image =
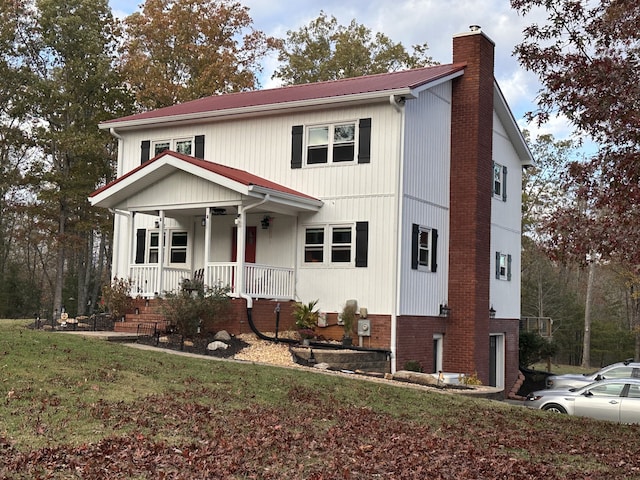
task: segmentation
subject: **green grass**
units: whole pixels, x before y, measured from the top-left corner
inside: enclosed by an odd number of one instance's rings
[[[313,371],[180,356],[54,332],[33,331],[26,328],[27,321],[0,320],[0,477],[9,479],[44,478],[312,478],[634,478],[640,446],[640,428],[532,411],[499,402],[466,398],[455,394],[321,374]],[[624,437],[625,449],[616,447]]]
[[[549,371],[552,373],[557,375],[562,374],[577,374],[592,373],[598,370],[598,367],[584,368],[580,366],[559,364],[551,363],[551,368],[549,369],[549,365],[545,362],[532,364],[531,368],[536,370],[545,371]]]

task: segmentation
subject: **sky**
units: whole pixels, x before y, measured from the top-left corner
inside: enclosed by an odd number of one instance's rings
[[[236,0],[248,7],[254,28],[274,37],[285,38],[288,30],[295,31],[318,17],[321,11],[337,18],[339,25],[347,25],[353,20],[371,30],[373,34],[381,32],[395,42],[400,42],[409,50],[412,45],[427,43],[429,47],[428,54],[441,64],[452,63],[452,38],[455,34],[469,31],[470,25],[479,25],[484,33],[495,42],[495,77],[520,127],[529,130],[534,138],[538,133],[552,133],[557,140],[569,138],[573,132],[571,126],[561,118],[555,118],[540,128],[533,124],[527,124],[524,118],[525,113],[536,109],[535,101],[540,85],[536,77],[521,68],[512,53],[515,46],[522,41],[522,30],[533,22],[544,22],[544,12],[533,12],[523,17],[510,7],[510,0],[322,0]],[[114,15],[121,18],[140,8],[137,3],[127,0],[109,0]],[[274,56],[265,60],[261,88],[278,87],[277,83],[270,78],[278,63]]]

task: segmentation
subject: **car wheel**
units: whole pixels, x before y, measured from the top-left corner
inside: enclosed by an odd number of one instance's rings
[[[542,409],[546,411],[557,413],[566,414],[567,412],[565,408],[557,404],[548,404],[542,407]]]

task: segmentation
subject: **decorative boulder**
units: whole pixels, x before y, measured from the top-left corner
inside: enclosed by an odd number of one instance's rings
[[[221,341],[215,341],[210,343],[207,346],[207,350],[214,351],[220,349],[227,349],[229,345]]]
[[[223,342],[227,342],[231,341],[231,336],[226,330],[222,330],[218,332],[214,335],[214,340]]]

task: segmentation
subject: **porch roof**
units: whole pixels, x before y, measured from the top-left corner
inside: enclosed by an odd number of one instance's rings
[[[273,211],[293,212],[302,211],[317,211],[324,204],[321,200],[242,170],[167,150],[90,194],[89,199],[91,205],[106,208],[117,208],[128,199],[142,191],[178,172],[185,172],[203,180],[237,193],[245,200],[253,203],[257,200],[266,200],[264,208]],[[146,209],[138,207],[138,211],[158,209],[155,204]],[[216,199],[210,198],[208,203],[214,206]],[[175,210],[186,206],[172,205]]]

